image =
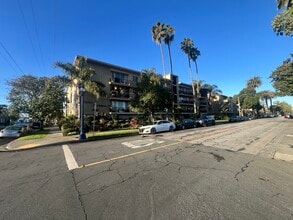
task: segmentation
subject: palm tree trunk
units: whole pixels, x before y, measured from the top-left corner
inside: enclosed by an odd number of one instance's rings
[[[191,81],[192,87],[193,96],[194,108],[194,112],[196,115],[197,111],[197,106],[195,93],[194,82],[193,84],[192,69],[190,63],[190,58],[188,57],[189,70],[190,74]]]
[[[172,60],[171,56],[170,43],[168,43],[167,46],[168,46],[168,50],[170,63],[170,68],[171,74],[170,78],[171,82],[171,89],[173,98],[172,105],[172,111],[174,117],[175,108],[174,97],[173,84],[173,80],[172,75],[173,77],[173,71]]]
[[[160,48],[162,60],[163,69],[164,73],[164,79],[166,76],[166,71],[164,59],[164,54],[161,42],[160,44]]]
[[[196,104],[197,108],[200,108],[199,107],[199,103],[200,91],[199,87],[198,72],[198,68],[196,59],[195,59],[194,63],[195,61],[196,73],[196,79],[197,85],[196,100]],[[199,113],[199,109],[198,109],[195,111],[198,113]]]
[[[266,97],[265,101],[267,108],[267,110],[269,110],[268,101],[268,99]]]
[[[170,48],[170,43],[166,45],[168,45],[169,58],[170,62],[170,66],[171,76],[173,75],[173,71],[172,60]],[[172,76],[171,79],[172,81]]]

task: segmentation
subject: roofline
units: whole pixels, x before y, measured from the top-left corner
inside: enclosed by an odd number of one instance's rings
[[[125,72],[130,72],[138,74],[141,74],[141,71],[139,71],[123,67],[116,65],[115,65],[108,63],[97,60],[83,56],[79,55],[76,55],[74,63],[75,63],[76,60],[81,57],[85,57],[88,63],[96,64],[101,65],[115,69],[121,70]]]

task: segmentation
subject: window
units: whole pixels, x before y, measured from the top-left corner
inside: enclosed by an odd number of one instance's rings
[[[138,76],[133,76],[133,82],[136,82],[134,83],[138,82]]]
[[[120,73],[114,72],[112,72],[112,78],[116,81],[114,82],[121,83],[127,83],[128,77],[128,75]]]
[[[112,101],[112,112],[124,112],[128,111],[128,106],[126,102],[120,101]]]

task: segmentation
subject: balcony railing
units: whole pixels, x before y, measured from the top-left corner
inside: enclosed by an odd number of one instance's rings
[[[179,88],[179,94],[188,95],[193,95],[192,91],[180,90]]]
[[[129,92],[121,93],[123,92],[115,91],[111,91],[111,96],[109,97],[113,99],[114,98],[125,99],[129,99],[130,97]]]
[[[194,104],[194,102],[192,101],[183,100],[179,101],[179,104]]]
[[[109,83],[110,84],[117,84],[122,85],[131,86],[135,83],[133,81],[125,79],[117,78],[110,78]]]
[[[110,112],[119,112],[123,113],[124,112],[130,112],[130,109],[129,108],[115,107],[110,107]]]

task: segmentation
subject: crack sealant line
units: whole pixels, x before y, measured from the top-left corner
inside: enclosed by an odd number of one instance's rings
[[[145,153],[160,149],[168,147],[181,143],[182,142],[176,142],[174,143],[165,145],[141,151],[133,153],[120,156],[104,160],[90,163],[89,164],[85,164],[78,167],[75,168],[78,169],[92,166],[109,162],[133,156]]]

